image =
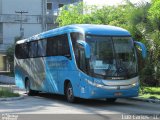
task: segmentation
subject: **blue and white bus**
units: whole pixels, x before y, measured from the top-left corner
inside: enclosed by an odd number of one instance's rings
[[[77,24],[75,25],[70,25],[58,28],[41,33],[31,37],[30,38],[17,41],[15,48],[15,77],[16,85],[21,88],[25,88],[28,92],[28,95],[33,95],[34,93],[41,92],[53,93],[57,94],[66,95],[67,100],[70,102],[74,102],[76,98],[95,99],[100,99],[104,98],[110,102],[114,102],[118,98],[125,98],[138,96],[139,86],[138,68],[137,55],[135,46],[137,45],[141,48],[143,59],[146,55],[146,49],[143,43],[137,42],[133,40],[130,33],[126,30],[118,27],[105,25]]]

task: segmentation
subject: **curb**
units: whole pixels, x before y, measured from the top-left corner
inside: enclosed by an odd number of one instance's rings
[[[160,100],[158,99],[146,99],[135,97],[131,98],[128,98],[128,99],[140,101],[152,103],[155,103],[160,104]]]
[[[17,97],[12,97],[4,98],[0,98],[0,101],[11,101],[24,99],[24,96],[21,96]]]

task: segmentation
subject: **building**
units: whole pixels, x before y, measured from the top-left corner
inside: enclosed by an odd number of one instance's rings
[[[46,6],[46,10],[47,22],[46,20],[47,23],[46,28],[47,30],[52,29],[58,26],[57,25],[55,22],[56,18],[56,16],[58,16],[60,8],[64,6],[65,5],[76,3],[80,1],[83,1],[81,0],[47,0]],[[54,19],[53,17],[54,15]]]
[[[7,65],[6,55],[6,49],[11,45],[14,43],[15,37],[21,37],[26,38],[44,31],[57,27],[57,25],[55,22],[56,19],[59,11],[59,8],[67,4],[71,4],[80,0],[13,0],[0,0],[0,71],[5,71],[8,69]]]

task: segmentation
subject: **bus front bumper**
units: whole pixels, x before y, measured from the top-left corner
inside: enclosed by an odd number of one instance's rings
[[[111,98],[125,98],[134,97],[138,96],[139,90],[139,83],[138,85],[132,86],[90,86],[88,90],[86,91],[88,92],[83,93],[81,97],[83,98],[90,99],[96,99]]]

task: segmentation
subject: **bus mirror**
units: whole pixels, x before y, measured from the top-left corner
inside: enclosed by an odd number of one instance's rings
[[[85,52],[85,54],[86,58],[90,58],[91,54],[90,47],[88,44],[87,42],[86,44],[86,42],[82,40],[78,40],[77,43],[84,48]]]
[[[135,40],[135,44],[139,46],[141,48],[142,52],[142,57],[145,59],[147,55],[147,51],[146,47],[143,43],[136,41]]]

